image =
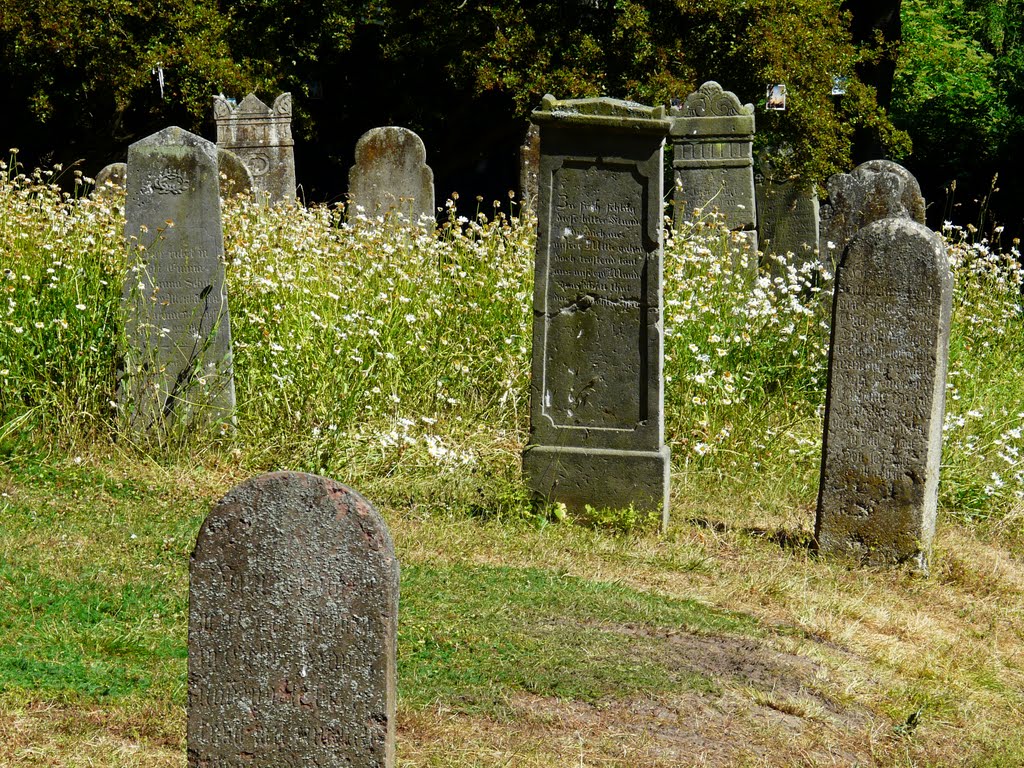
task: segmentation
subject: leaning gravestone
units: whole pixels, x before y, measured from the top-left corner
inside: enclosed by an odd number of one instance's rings
[[[237,106],[221,96],[214,97],[214,113],[217,129],[217,145],[238,155],[251,173],[255,190],[274,204],[295,199],[296,181],[294,155],[294,143],[291,132],[292,98],[290,93],[281,93],[269,107],[251,92]]]
[[[128,274],[123,298],[129,308],[122,402],[133,426],[142,432],[171,422],[228,421],[235,403],[218,178],[217,149],[212,143],[177,127],[171,127],[129,146],[125,230],[136,259]]]
[[[325,768],[392,768],[395,760],[395,731],[398,565],[390,536],[382,518],[361,495],[334,481],[306,473],[278,472],[252,479],[233,489],[214,508],[201,528],[190,565],[187,752],[189,768],[249,768],[253,766],[321,766]]]
[[[541,108],[531,115],[541,132],[537,250],[535,274],[530,441],[522,457],[525,480],[537,499],[563,503],[570,509],[627,507],[656,512],[668,523],[669,451],[663,436],[662,228],[663,144],[671,125],[663,110],[607,98],[558,101],[545,95]]]
[[[855,236],[844,253],[836,275],[826,403],[824,441],[815,535],[822,552],[851,555],[866,562],[882,564],[912,561],[926,571],[935,526],[952,296],[952,278],[943,241],[935,232],[909,219],[886,218],[868,225]]]
[[[371,218],[398,213],[411,223],[434,226],[434,181],[432,169],[426,165],[426,151],[423,141],[415,132],[402,127],[389,126],[371,129],[358,140],[355,150],[355,163],[349,171],[349,220],[361,213]]]
[[[218,158],[219,188],[221,197],[226,198],[238,195],[252,194],[254,187],[254,183],[251,173],[238,155],[219,146],[217,152]]]
[[[849,174],[834,174],[827,182],[828,202],[821,207],[822,240],[833,260],[837,260],[849,242],[858,231],[869,223],[885,218],[904,218],[925,224],[925,203],[918,182],[910,172],[896,163],[885,160],[872,160],[859,165]]]
[[[717,82],[709,81],[688,96],[682,106],[671,107],[674,180],[674,219],[677,225],[692,216],[695,210],[709,212],[716,210],[723,216],[726,226],[733,231],[744,232],[753,250],[757,251],[756,214],[752,146],[755,127],[753,104],[742,105],[736,94],[724,90]]]
[[[102,196],[110,194],[113,191],[122,191],[125,189],[127,173],[127,167],[126,163],[113,163],[103,167],[95,176],[94,181],[94,187],[98,195]]]

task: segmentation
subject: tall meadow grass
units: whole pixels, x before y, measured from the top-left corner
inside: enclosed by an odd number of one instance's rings
[[[437,232],[359,217],[347,224],[341,208],[321,205],[268,208],[242,196],[226,202],[223,215],[238,406],[235,430],[222,435],[188,434],[157,452],[156,460],[211,457],[255,470],[280,467],[322,472],[410,503],[517,512],[527,509],[519,484],[519,455],[527,434],[534,219],[480,214],[465,216],[450,199]],[[791,498],[813,503],[820,451],[832,278],[831,270],[779,260],[759,273],[745,262],[743,246],[712,217],[686,222],[667,234],[665,251],[666,423],[676,476],[725,489],[746,489],[770,479]],[[0,449],[5,452],[52,447],[80,450],[98,442],[132,446],[119,418],[116,385],[122,324],[121,295],[130,257],[123,241],[123,198],[62,193],[52,170],[21,173],[14,162],[0,166]],[[964,518],[1020,522],[1024,482],[1018,455],[1024,448],[1024,394],[1020,256],[1015,246],[1003,252],[951,226],[945,230],[956,285],[941,494],[946,509]]]

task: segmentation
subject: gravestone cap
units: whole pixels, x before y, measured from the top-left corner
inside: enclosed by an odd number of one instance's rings
[[[652,107],[633,102],[603,97],[580,99],[559,100],[549,94],[543,97],[541,107],[531,113],[531,120],[535,123],[556,123],[565,125],[598,126],[611,129],[660,134],[667,134],[671,127],[671,122],[665,118],[665,106]]]
[[[742,104],[736,94],[730,91],[725,91],[716,81],[707,81],[695,92],[690,94],[682,105],[671,107],[669,113],[673,120],[671,132],[673,136],[684,136],[697,135],[710,137],[718,135],[729,136],[733,135],[742,136],[753,135],[755,129],[754,104]]]

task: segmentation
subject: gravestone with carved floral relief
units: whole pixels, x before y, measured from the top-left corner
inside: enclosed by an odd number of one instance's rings
[[[127,313],[125,365],[120,388],[122,408],[132,425],[140,431],[165,427],[172,423],[229,422],[235,404],[230,330],[224,261],[216,145],[179,127],[170,127],[131,145],[128,151],[125,230],[132,259],[124,291]]]
[[[254,478],[234,488],[215,506],[201,527],[191,559],[189,595],[187,755],[189,768],[248,768],[252,766],[394,768],[395,734],[398,564],[389,532],[380,515],[359,493],[330,479],[296,472],[277,472]]]
[[[907,218],[885,218],[860,229],[846,249],[836,273],[827,388],[824,438],[816,526],[817,543],[823,553],[848,555],[869,563],[885,564],[909,561],[926,571],[935,528],[953,283],[943,239],[925,226]]]
[[[663,109],[607,98],[560,101],[545,95],[541,108],[531,114],[541,133],[537,245],[535,273],[530,437],[523,455],[524,478],[536,499],[564,504],[569,509],[633,507],[668,519],[669,449],[664,442],[663,396],[662,265],[663,146],[671,125]]]
[[[271,204],[295,199],[296,181],[294,146],[291,129],[292,97],[290,93],[281,93],[269,107],[251,92],[237,106],[222,96],[214,96],[214,114],[217,131],[217,145],[238,155],[251,173],[254,190],[264,196]]]

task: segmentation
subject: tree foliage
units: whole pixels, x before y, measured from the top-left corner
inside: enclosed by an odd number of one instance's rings
[[[434,135],[432,145],[469,151],[478,136],[477,155],[486,154],[485,141],[504,143],[520,136],[529,113],[547,91],[562,98],[606,95],[656,104],[683,97],[710,79],[763,107],[767,85],[785,82],[789,92],[786,112],[758,112],[758,140],[764,147],[787,148],[791,170],[818,180],[849,166],[851,134],[859,126],[871,126],[897,154],[906,144],[877,104],[873,87],[857,79],[858,54],[839,0],[571,0],[528,2],[521,0],[429,0],[411,5],[389,0],[327,0],[314,4],[285,0],[0,0],[0,78],[7,80],[7,102],[27,139],[61,144],[56,136],[89,135],[98,143],[124,143],[172,120],[195,130],[208,114],[212,93],[240,96],[252,88],[267,96],[286,89],[296,94],[299,136],[330,154],[374,123],[398,122]],[[830,95],[833,75],[849,77],[846,97]],[[161,68],[166,79],[162,99],[153,72]]]
[[[970,185],[975,195],[988,186],[996,169],[1005,169],[1004,178],[1014,184],[1020,181],[1010,178],[1012,168],[1024,169],[1018,148],[1024,137],[1024,0],[904,0],[904,44],[896,77],[893,110],[895,122],[905,127],[913,138],[915,166],[942,184],[957,179]]]

